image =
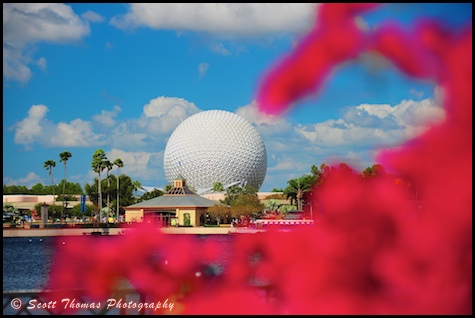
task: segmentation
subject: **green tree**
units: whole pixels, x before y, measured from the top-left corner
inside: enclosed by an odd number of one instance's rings
[[[118,158],[112,163],[117,166],[117,204],[117,222],[119,222],[119,209],[120,211],[119,204],[119,187],[120,177],[119,179],[120,173],[120,167],[121,169],[124,165],[123,161],[119,158]]]
[[[363,178],[368,179],[366,178],[371,178],[377,176],[383,176],[387,175],[385,168],[382,165],[378,164],[374,164],[373,166],[369,167],[366,168],[361,174]]]
[[[279,205],[278,201],[274,199],[271,199],[265,203],[264,206],[264,210],[266,213],[270,213],[273,212],[278,211],[279,207]]]
[[[43,184],[41,183],[37,183],[31,188],[32,192],[32,194],[37,195],[42,195],[46,193],[46,190]]]
[[[140,202],[152,199],[156,197],[162,196],[164,193],[164,192],[158,189],[154,189],[154,190],[147,192],[142,195],[138,201],[139,202]]]
[[[64,210],[65,202],[64,200],[66,183],[66,171],[67,163],[68,159],[73,155],[70,152],[66,151],[59,153],[60,161],[64,163],[64,177],[63,190],[62,203],[61,218],[61,222],[62,224]]]
[[[93,216],[94,206],[90,204],[86,204],[86,212],[83,213],[81,210],[81,206],[78,204],[79,205],[75,205],[70,211],[70,212],[72,216],[76,216],[82,218],[84,214],[86,216]]]
[[[283,214],[284,215],[291,211],[297,210],[297,207],[295,205],[285,204],[283,205],[281,205],[278,209],[279,214]]]
[[[220,192],[224,191],[224,187],[223,187],[222,183],[219,182],[215,182],[213,186],[213,191],[217,193],[221,193]]]
[[[53,210],[55,210],[55,200],[54,183],[52,169],[52,168],[56,166],[56,162],[53,160],[48,160],[44,162],[44,169],[45,167],[48,171],[49,169],[49,174],[51,178],[52,185],[53,199]]]
[[[304,198],[304,194],[310,191],[314,181],[314,177],[310,175],[304,175],[299,178],[293,179],[288,181],[288,186],[284,190],[284,194],[286,195],[287,199],[291,198],[291,203],[297,202],[298,210],[302,210],[302,203]]]
[[[143,189],[142,185],[139,180],[134,180],[132,183],[135,193],[136,198],[138,195],[137,191],[140,189]]]
[[[97,149],[93,155],[92,166],[93,171],[97,173],[98,173],[98,207],[99,211],[100,221],[102,221],[102,202],[101,181],[101,173],[104,169],[104,166],[103,161],[107,160],[107,158],[103,150],[99,148],[100,149]]]
[[[223,220],[222,224],[223,223],[225,223],[229,224],[231,219],[230,217],[232,214],[230,207],[226,205],[222,204],[215,204],[207,209],[207,213],[211,215],[213,218]]]
[[[258,214],[262,212],[264,205],[260,203],[258,198],[256,189],[249,185],[242,187],[236,185],[227,188],[226,190],[225,199],[220,202],[230,206],[230,211],[232,216],[234,217],[242,215],[249,216],[253,214]]]

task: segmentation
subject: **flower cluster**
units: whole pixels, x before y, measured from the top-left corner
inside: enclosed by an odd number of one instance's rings
[[[49,288],[58,290],[85,289],[89,298],[96,300],[104,299],[125,280],[151,300],[169,299],[175,303],[176,313],[185,314],[470,314],[472,310],[472,136],[472,41],[471,26],[458,33],[444,28],[436,22],[423,20],[410,31],[404,31],[396,25],[387,24],[369,33],[356,28],[354,16],[377,6],[373,4],[322,4],[315,28],[289,56],[267,74],[258,93],[259,104],[264,112],[280,113],[290,104],[319,88],[333,68],[365,51],[376,51],[383,55],[409,76],[423,80],[433,80],[443,88],[446,120],[415,139],[395,149],[381,152],[379,162],[416,182],[425,196],[422,208],[413,202],[406,191],[392,180],[380,177],[365,180],[343,170],[335,169],[325,177],[325,182],[314,189],[313,203],[322,216],[316,226],[290,232],[272,231],[250,235],[236,235],[228,247],[230,258],[222,273],[216,274],[210,265],[225,252],[211,235],[206,240],[184,235],[165,235],[158,229],[144,223],[131,230],[128,235],[104,238],[71,238],[60,245],[51,271]],[[60,296],[74,298],[74,291]]]

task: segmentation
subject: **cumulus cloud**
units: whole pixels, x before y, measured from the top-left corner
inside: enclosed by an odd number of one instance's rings
[[[33,50],[35,44],[40,42],[63,43],[68,43],[79,40],[90,33],[89,25],[78,17],[72,10],[70,6],[59,3],[3,3],[3,76],[8,79],[25,82],[31,78],[31,71],[29,67],[33,60],[31,57]],[[47,66],[44,60],[43,65]]]
[[[121,110],[120,106],[116,105],[115,105],[112,111],[108,111],[104,110],[101,111],[101,114],[92,116],[92,119],[98,126],[107,128],[112,127],[117,123],[114,119],[121,111]]]
[[[123,161],[124,165],[121,169],[121,174],[123,173],[137,179],[152,182],[163,179],[162,175],[164,175],[163,171],[163,151],[157,152],[145,152],[141,151],[137,152],[129,152],[119,149],[114,148],[106,153],[107,158],[112,162],[119,157]]]
[[[45,105],[33,105],[28,112],[28,116],[17,124],[15,133],[14,142],[18,144],[30,144],[34,142],[36,138],[41,135],[43,129],[41,123],[48,109]]]
[[[86,147],[94,145],[99,145],[103,144],[105,138],[98,135],[93,132],[92,126],[90,122],[87,122],[80,119],[76,119],[68,123],[59,122],[55,130],[50,133],[49,139],[51,146]]]
[[[33,105],[28,112],[27,117],[14,125],[15,131],[14,142],[25,146],[25,149],[30,150],[34,143],[38,143],[46,147],[61,147],[65,146],[72,147],[78,147],[95,146],[104,144],[105,136],[93,133],[93,128],[91,123],[80,119],[75,119],[68,123],[62,122],[55,124],[46,118],[46,115],[49,110],[47,106],[43,105]]]
[[[108,145],[108,146],[131,150],[148,150],[164,148],[167,139],[175,128],[184,120],[190,116],[201,111],[194,104],[182,98],[166,97],[161,96],[151,100],[144,106],[142,114],[137,117],[120,121],[116,118],[121,111],[121,106],[115,105],[112,110],[101,110],[99,114],[93,115],[90,121],[77,118],[67,122],[53,122],[47,118],[48,107],[44,105],[32,105],[26,117],[12,126],[14,133],[14,143],[25,146],[25,150],[31,150],[32,146],[36,143],[45,147],[91,147]]]
[[[277,171],[301,171],[306,169],[310,167],[311,166],[306,166],[302,161],[298,161],[291,157],[287,157],[279,158],[276,160],[276,164],[268,168],[269,173],[270,172]]]
[[[346,163],[358,172],[374,164],[377,153],[383,149],[396,146],[423,133],[431,123],[437,123],[444,119],[445,113],[441,105],[443,94],[442,90],[436,87],[432,98],[419,101],[405,100],[394,106],[387,104],[363,104],[342,109],[342,117],[305,125],[289,123],[291,129],[281,136],[276,133],[262,134],[268,154],[268,173],[262,187],[286,187],[286,183],[278,180],[289,180],[310,172],[311,165]],[[252,107],[248,105],[241,110],[251,114]],[[248,115],[247,119],[256,123],[260,120]]]
[[[193,102],[189,102],[182,98],[160,96],[154,99],[150,100],[150,102],[143,107],[143,115],[137,122],[137,124],[151,134],[166,134],[171,133],[174,128],[181,122],[188,117],[200,111]]]
[[[155,29],[172,29],[220,34],[248,36],[272,33],[304,32],[310,29],[313,25],[316,4],[304,3],[155,3],[151,4],[139,3],[131,3],[128,12],[124,15],[116,16],[112,18],[110,23],[120,29],[128,29],[143,26]]]
[[[20,178],[15,180],[10,177],[4,177],[3,179],[3,183],[7,185],[23,185],[27,187],[28,188],[30,188],[38,183],[43,183],[43,179],[33,172],[29,172],[26,177]]]
[[[425,99],[421,101],[405,100],[394,106],[387,104],[364,104],[354,107],[347,107],[344,111],[342,118],[335,120],[331,119],[324,122],[308,125],[300,125],[296,127],[297,131],[310,141],[322,147],[357,145],[380,145],[391,146],[403,142],[420,134],[426,130],[429,124],[439,122],[444,119],[445,113],[438,103],[431,99]]]
[[[259,111],[257,103],[254,99],[251,103],[237,108],[235,112],[239,115],[247,120],[254,125],[260,134],[264,136],[288,136],[292,131],[292,124],[288,122],[285,116],[279,115],[270,115]]]

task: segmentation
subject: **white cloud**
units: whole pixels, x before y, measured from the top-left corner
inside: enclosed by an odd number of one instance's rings
[[[47,60],[43,57],[42,57],[38,59],[36,63],[38,67],[44,71],[46,70],[47,66]]]
[[[39,42],[64,43],[68,43],[79,40],[83,37],[89,34],[90,30],[87,22],[81,20],[72,10],[70,6],[59,3],[3,3],[3,76],[8,79],[25,82],[29,80],[31,76],[31,71],[28,65],[32,62],[32,53],[33,45]]]
[[[193,103],[189,102],[182,98],[170,97],[161,96],[154,99],[150,100],[150,102],[144,106],[143,110],[146,117],[159,117],[163,115],[169,115],[183,118],[187,114],[189,115],[197,112],[198,108]]]
[[[313,26],[316,4],[306,3],[177,3],[157,3],[151,4],[131,3],[127,14],[111,18],[111,24],[121,29],[127,29],[141,26],[145,26],[154,29],[172,29],[233,35],[259,35],[270,33],[305,32]]]
[[[76,119],[68,123],[59,122],[54,130],[50,131],[49,140],[50,146],[57,147],[61,146],[76,147],[87,147],[104,144],[103,143],[101,136],[93,133],[93,128],[91,123],[84,121],[80,119]]]
[[[10,177],[4,177],[3,179],[3,183],[7,185],[22,185],[28,187],[26,188],[30,188],[38,183],[43,183],[43,179],[33,172],[29,172],[26,177],[15,180]]]
[[[224,45],[225,44],[221,43],[214,42],[210,44],[210,47],[211,51],[220,55],[224,55],[225,56],[230,55],[230,51],[224,47]]]
[[[300,171],[305,170],[311,166],[307,167],[303,162],[292,157],[285,157],[281,159],[280,158],[276,159],[277,163],[273,166],[268,167],[268,172],[279,171]]]
[[[89,10],[81,14],[81,17],[86,20],[93,22],[102,22],[105,20],[104,17],[103,17],[95,12]]]
[[[34,142],[36,138],[42,134],[42,127],[41,123],[48,109],[45,105],[33,105],[28,112],[28,116],[16,125],[16,129],[15,133],[14,142],[17,144],[30,144]]]
[[[135,122],[147,132],[153,134],[168,134],[172,132],[174,128],[176,128],[178,124],[188,117],[200,111],[193,102],[189,102],[182,98],[168,97],[163,96],[150,100],[149,103],[144,106],[143,116]]]
[[[159,152],[129,152],[119,149],[114,148],[106,153],[107,158],[112,162],[119,157],[123,161],[124,165],[121,169],[121,174],[123,173],[130,176],[135,179],[154,181],[163,179],[162,175],[164,175],[163,171],[163,151]]]
[[[422,98],[424,96],[424,92],[422,91],[418,91],[414,88],[409,91],[410,95],[415,97],[418,98]]]
[[[207,63],[200,63],[198,66],[199,76],[200,78],[204,76],[206,73],[209,67],[209,64]]]
[[[284,136],[288,137],[293,132],[293,128],[291,123],[287,121],[286,117],[281,115],[270,115],[259,111],[257,103],[254,99],[251,103],[244,106],[238,107],[235,112],[238,116],[239,115],[244,118],[254,125],[258,131],[263,137],[268,136]]]
[[[32,144],[38,143],[46,147],[60,147],[64,146],[73,147],[87,147],[100,145],[104,144],[105,135],[95,134],[91,123],[80,119],[73,120],[69,123],[60,122],[57,125],[47,119],[46,114],[49,110],[47,106],[43,105],[33,105],[30,109],[26,118],[15,124],[15,132],[14,143],[25,145],[26,149],[31,149]]]
[[[440,122],[444,117],[445,113],[443,109],[431,99],[427,99],[420,101],[404,100],[397,105],[393,106],[386,104],[362,104],[358,106],[346,108],[341,119],[334,120],[332,119],[324,122],[308,125],[301,125],[296,127],[296,131],[300,133],[313,143],[319,146],[326,147],[332,147],[356,145],[364,146],[367,145],[382,145],[391,146],[403,142],[420,134],[432,123]]]
[[[114,119],[121,111],[121,110],[120,106],[116,105],[115,105],[112,111],[110,111],[102,110],[100,115],[95,115],[91,118],[95,124],[99,126],[103,126],[107,128],[112,127],[117,123]]]
[[[247,120],[253,123],[258,125],[262,124],[275,125],[280,125],[285,124],[286,120],[285,116],[275,115],[270,115],[259,111],[257,103],[254,99],[251,103],[237,108],[236,113]]]

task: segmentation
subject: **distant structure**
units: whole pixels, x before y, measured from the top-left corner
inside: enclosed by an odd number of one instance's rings
[[[184,179],[180,177],[174,180],[174,186],[168,192],[161,196],[148,200],[124,207],[126,222],[151,222],[165,226],[190,226],[194,227],[200,225],[200,217],[206,215],[208,207],[218,204],[223,204],[218,201],[210,200],[200,196],[195,193],[188,188]]]
[[[184,120],[175,130],[170,137],[164,152],[164,168],[166,177],[169,183],[180,175],[186,180],[188,185],[200,195],[213,192],[213,187],[216,182],[221,183],[224,188],[234,185],[250,185],[258,191],[263,183],[267,169],[267,155],[265,146],[261,137],[255,128],[243,118],[231,112],[220,110],[210,110],[198,113]]]

